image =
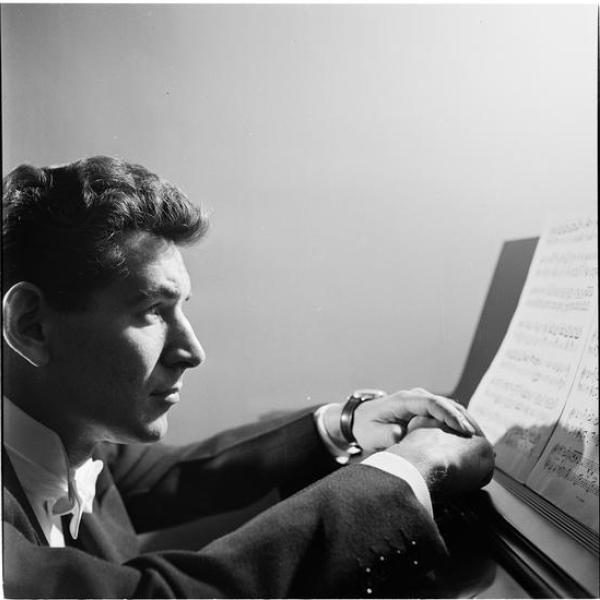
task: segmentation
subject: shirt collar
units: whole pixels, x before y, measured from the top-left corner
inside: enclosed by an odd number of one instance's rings
[[[96,479],[103,467],[102,461],[89,459],[75,470],[70,467],[66,452],[59,436],[54,432],[28,415],[8,399],[4,397],[4,442],[18,477],[31,503],[43,506],[49,516],[73,513],[69,528],[73,539],[77,538],[80,520],[83,512],[91,512],[95,491]]]

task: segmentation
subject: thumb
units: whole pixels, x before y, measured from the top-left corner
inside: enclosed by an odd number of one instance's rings
[[[439,428],[441,423],[434,418],[430,417],[415,417],[408,423],[407,432],[410,432],[418,428]]]
[[[393,443],[398,443],[404,437],[407,432],[408,428],[406,424],[400,423],[396,423],[391,426],[391,431],[393,439]]]

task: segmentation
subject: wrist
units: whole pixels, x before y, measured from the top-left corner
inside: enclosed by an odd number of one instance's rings
[[[441,453],[437,456],[437,452],[433,451],[431,447],[427,447],[426,452],[422,445],[415,445],[404,442],[386,449],[390,452],[406,460],[416,468],[425,482],[430,493],[434,495],[438,492],[442,482],[446,479],[448,472],[448,465],[446,459]]]
[[[354,436],[353,429],[355,413],[365,402],[386,395],[382,390],[357,390],[348,398],[344,404],[334,403],[322,406],[316,411],[315,416],[317,428],[325,444],[336,460],[342,464],[347,464],[351,458],[362,454],[363,450]]]
[[[434,517],[430,489],[421,472],[412,462],[394,452],[383,451],[373,454],[361,462],[361,464],[375,467],[387,472],[406,482],[411,488],[417,499],[423,506],[432,518]]]
[[[335,418],[342,408],[334,404],[320,406],[314,414],[315,422],[320,437],[329,452],[338,464],[343,465],[348,464],[353,455],[349,451],[349,447],[346,442],[342,443],[333,439],[325,424],[325,417],[329,412],[330,428],[335,428]]]
[[[323,417],[323,423],[330,438],[335,444],[341,448],[347,447],[348,443],[342,433],[340,425],[341,415],[343,405],[338,403],[334,404],[331,404],[326,407]]]
[[[344,439],[349,446],[349,452],[354,455],[359,455],[363,453],[363,440],[359,441],[354,434],[355,418],[357,411],[361,409],[367,401],[371,401],[386,395],[386,393],[380,390],[370,389],[361,389],[353,392],[347,399],[342,407],[339,424],[339,428]]]

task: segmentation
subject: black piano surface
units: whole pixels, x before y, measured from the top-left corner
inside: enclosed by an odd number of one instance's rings
[[[598,536],[569,517],[539,496],[497,469],[493,481],[481,491],[456,500],[450,504],[436,507],[436,517],[449,548],[451,559],[446,567],[437,573],[436,587],[430,592],[432,597],[527,598],[575,598],[600,596],[599,581]],[[507,242],[503,245],[461,377],[451,396],[466,406],[500,346],[518,302],[537,243],[538,237]]]

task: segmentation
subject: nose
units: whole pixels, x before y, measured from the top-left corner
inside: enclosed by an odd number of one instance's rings
[[[167,347],[165,355],[165,361],[170,367],[187,368],[193,368],[199,366],[206,358],[205,352],[196,336],[192,326],[184,315],[180,315],[176,322],[171,329],[171,335]]]

